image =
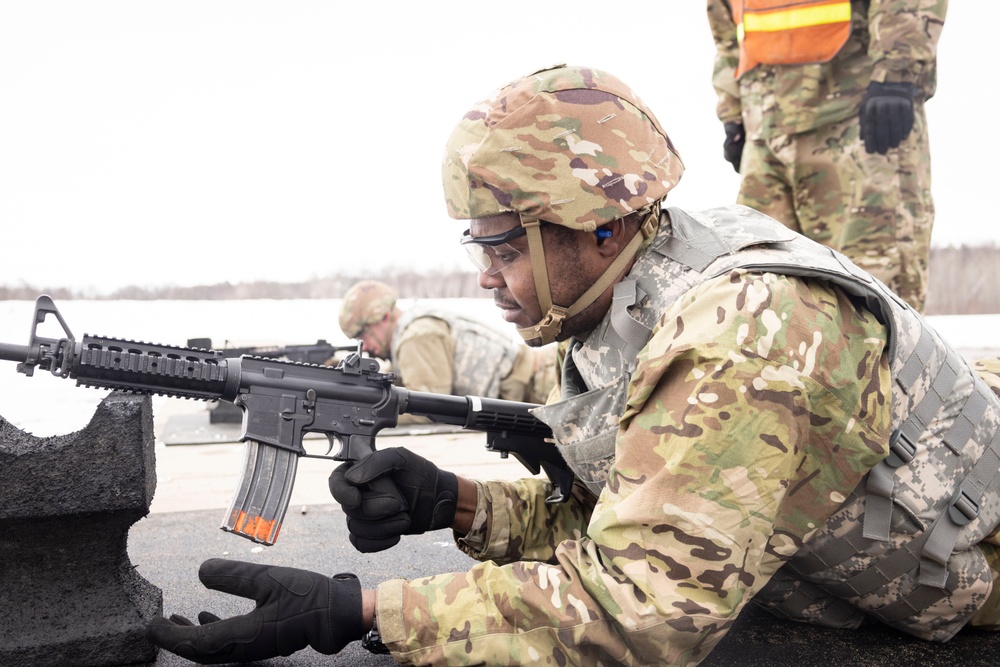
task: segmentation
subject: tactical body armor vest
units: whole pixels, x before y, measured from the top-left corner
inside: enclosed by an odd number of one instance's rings
[[[397,357],[400,343],[404,338],[402,333],[416,318],[431,317],[444,321],[450,328],[454,349],[452,393],[458,395],[497,397],[500,392],[500,382],[511,373],[519,348],[519,343],[476,319],[459,314],[432,309],[415,307],[407,310],[397,323],[394,333],[391,353],[394,361]]]
[[[988,597],[992,587],[992,574],[977,543],[996,529],[1000,518],[1000,402],[968,364],[944,343],[923,318],[881,284],[838,253],[795,234],[776,221],[746,207],[738,206],[691,213],[669,208],[661,218],[661,230],[624,280],[615,286],[612,309],[586,341],[573,341],[563,363],[563,400],[534,411],[553,428],[560,451],[595,496],[602,489],[614,456],[619,417],[623,414],[629,378],[663,311],[685,292],[734,268],[827,280],[862,302],[886,325],[892,387],[892,434],[889,457],[870,471],[846,501],[753,599],[780,616],[835,627],[857,627],[865,613],[914,636],[939,641],[947,640],[965,624]]]

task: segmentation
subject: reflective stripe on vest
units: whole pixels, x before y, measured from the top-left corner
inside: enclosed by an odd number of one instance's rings
[[[739,63],[736,73],[737,78],[758,64],[803,64],[829,61],[837,54],[850,35],[851,25],[851,4],[845,0],[816,0],[801,2],[790,2],[786,0],[733,0],[733,13],[739,45]]]

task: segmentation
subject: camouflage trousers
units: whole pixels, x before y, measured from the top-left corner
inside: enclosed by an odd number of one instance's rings
[[[810,132],[764,138],[758,129],[747,126],[747,139],[741,162],[742,181],[738,202],[762,212],[810,238],[842,252],[863,269],[877,277],[920,312],[926,302],[930,243],[935,209],[932,202],[929,146],[923,105],[916,106],[914,127],[906,141],[886,155],[868,154],[859,138],[859,122],[856,116]]]

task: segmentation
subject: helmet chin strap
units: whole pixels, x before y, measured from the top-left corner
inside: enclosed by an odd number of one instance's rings
[[[519,335],[527,342],[539,339],[544,346],[557,340],[565,320],[578,314],[593,303],[607,288],[611,286],[640,249],[643,243],[655,234],[659,225],[660,205],[658,201],[649,207],[640,228],[640,233],[635,234],[620,254],[591,287],[569,307],[552,304],[550,287],[545,260],[539,220],[521,215],[521,225],[525,227],[537,298],[543,315],[542,319],[533,326],[517,329]]]

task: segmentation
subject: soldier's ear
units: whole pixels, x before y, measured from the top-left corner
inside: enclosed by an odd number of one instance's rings
[[[597,250],[603,257],[610,258],[616,257],[622,250],[627,243],[627,239],[625,239],[625,221],[620,218],[607,223],[596,230],[596,236]]]

